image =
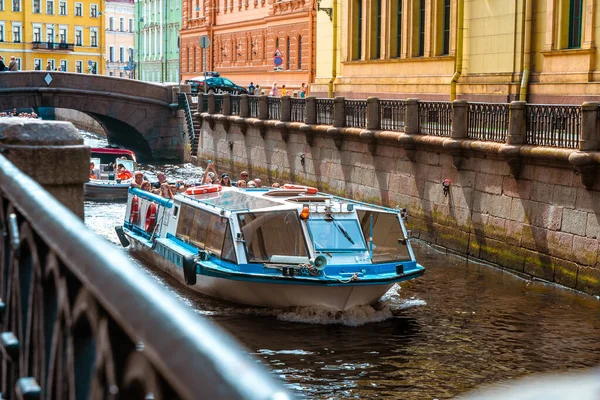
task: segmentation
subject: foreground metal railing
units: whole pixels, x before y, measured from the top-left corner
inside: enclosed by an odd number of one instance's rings
[[[223,110],[223,94],[216,94],[214,95],[215,103],[215,113],[218,114],[222,114]]]
[[[249,111],[250,117],[254,118],[258,118],[259,116],[259,97],[257,96],[248,96],[249,107]]]
[[[281,118],[281,99],[278,97],[274,97],[270,96],[267,98],[268,110],[268,116],[270,120],[280,120]]]
[[[317,98],[316,101],[316,111],[317,115],[316,116],[317,124],[328,125],[333,125],[334,103],[334,99],[325,99]]]
[[[229,98],[231,99],[231,115],[239,116],[240,114],[240,103],[241,97],[238,95],[233,95]]]
[[[0,390],[4,399],[112,399],[116,400],[169,399],[286,399],[288,395],[229,335],[204,320],[155,283],[122,252],[86,228],[83,223],[36,183],[0,155],[0,226],[3,236],[0,246],[0,283],[2,332],[0,336],[2,351]]]
[[[355,100],[345,99],[344,101],[345,123],[347,127],[366,128],[367,124],[367,100]]]
[[[380,100],[380,114],[381,128],[385,130],[396,131],[403,131],[405,126],[405,120],[406,108],[404,100]]]
[[[418,105],[419,121],[420,133],[438,136],[451,136],[452,120],[452,103],[448,102],[435,102],[431,101],[427,102],[423,102],[419,101]]]
[[[581,125],[581,107],[568,105],[536,105],[528,104],[526,107],[526,123],[527,129],[526,140],[527,144],[567,148],[577,148],[579,144]]]
[[[468,102],[468,123],[467,134],[470,139],[499,142],[505,142],[508,135],[509,115],[509,104],[503,103],[498,104],[482,103],[474,103]]]
[[[291,122],[304,122],[305,116],[306,100],[303,98],[295,98],[290,98],[291,108]]]

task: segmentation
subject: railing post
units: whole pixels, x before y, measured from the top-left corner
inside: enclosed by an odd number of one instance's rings
[[[333,127],[339,128],[341,127],[345,127],[345,97],[339,96],[334,98],[334,108],[333,123]]]
[[[208,113],[211,114],[215,114],[216,108],[215,100],[215,96],[214,93],[208,93]]]
[[[599,136],[600,132],[599,127],[599,107],[600,103],[596,102],[584,102],[581,107],[581,130],[579,142],[579,151],[595,151],[599,149]]]
[[[305,118],[304,123],[308,125],[316,125],[317,123],[317,116],[316,97],[312,96],[310,96],[306,98],[305,105]]]
[[[240,97],[240,117],[244,118],[248,118],[250,113],[249,112],[249,98],[247,94],[242,94]]]
[[[419,134],[419,117],[418,104],[419,100],[414,98],[408,98],[405,103],[405,134]]]
[[[467,137],[468,115],[468,103],[464,100],[454,100],[452,103],[453,116],[452,123],[451,137],[455,139],[462,139]]]
[[[231,96],[229,93],[225,93],[223,96],[222,113],[224,115],[231,115]]]
[[[80,218],[84,217],[84,184],[89,181],[90,148],[85,145],[77,129],[69,122],[26,120],[22,118],[2,118],[0,125],[0,151],[20,170],[36,181],[45,189]]]
[[[268,103],[268,96],[264,95],[260,95],[259,98],[259,113],[258,118],[262,120],[268,120],[269,116]]]
[[[379,130],[381,125],[380,110],[379,98],[373,97],[369,97],[367,100],[367,130]]]
[[[280,121],[285,122],[287,122],[291,121],[291,103],[290,96],[282,96],[280,100],[281,112]]]
[[[514,145],[524,144],[526,141],[526,121],[525,112],[527,103],[523,101],[514,101],[510,103],[509,110],[509,123],[507,140],[507,144]]]
[[[201,114],[202,113],[207,111],[208,110],[204,110],[204,95],[201,93],[199,93],[197,97],[198,98],[197,109],[197,113]]]

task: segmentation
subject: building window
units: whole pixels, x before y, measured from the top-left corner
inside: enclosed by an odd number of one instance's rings
[[[38,58],[35,58],[34,61],[34,70],[38,70],[37,71],[41,70],[41,66],[42,60]]]
[[[109,49],[109,62],[114,62],[114,60],[115,50],[113,46],[110,46]]]
[[[119,77],[123,78],[124,77],[124,73],[122,72],[120,72],[119,75]]]
[[[68,70],[67,64],[67,60],[60,60],[60,70],[64,72],[67,72]]]
[[[59,32],[60,43],[66,43],[67,41],[67,29],[65,28],[61,28],[60,27]]]
[[[285,54],[286,65],[285,69],[288,70],[290,69],[290,63],[291,51],[290,53],[291,46],[290,39],[291,38],[287,37],[286,42],[286,56]]]
[[[4,11],[4,0],[0,0],[0,11]]]
[[[33,42],[36,43],[40,43],[41,41],[41,27],[39,26],[34,26],[33,29]]]
[[[4,24],[0,24],[0,42],[4,42]]]
[[[82,46],[82,32],[81,28],[76,28],[75,33],[75,45],[78,46]]]
[[[298,37],[297,56],[297,61],[298,59],[297,65],[297,69],[300,70],[302,69],[302,37],[300,36]]]
[[[372,10],[372,16],[374,20],[372,20],[374,24],[375,28],[375,34],[373,46],[373,50],[371,53],[373,58],[377,59],[381,58],[381,46],[382,24],[382,7],[381,0],[374,0],[374,10]]]
[[[128,30],[129,32],[133,32],[133,19],[129,19],[128,22]]]
[[[82,16],[82,3],[75,3],[75,16]]]
[[[121,17],[119,20],[119,29],[122,33],[123,32],[125,31],[124,22],[124,18]]]
[[[426,1],[424,0],[419,0],[419,8],[418,31],[418,51],[417,55],[420,57],[424,56],[425,36],[425,23]]]
[[[17,67],[19,71],[22,70],[21,65],[21,58],[17,57],[16,59],[15,57],[16,64],[17,62]]]
[[[13,42],[16,43],[20,43],[21,41],[21,26],[13,26]]]
[[[91,35],[90,39],[91,47],[97,47],[98,45],[97,41],[98,37],[97,31],[93,30],[95,31],[91,31]]]
[[[59,15],[65,16],[66,14],[67,16],[67,5],[65,1],[60,1],[59,6]]]
[[[109,76],[112,76],[110,77],[114,76],[114,72],[112,71],[110,71],[109,74]]]
[[[109,22],[108,26],[109,24],[108,30],[110,31],[114,31],[114,18],[112,17],[109,18]]]
[[[48,61],[50,64],[50,70],[53,71],[55,70],[55,60],[53,59],[49,59]]]
[[[362,50],[363,32],[362,28],[363,22],[363,9],[362,0],[354,0],[354,7],[353,30],[354,32],[353,49],[352,53],[353,55],[352,59],[356,60],[360,60],[362,57]]]
[[[54,1],[52,0],[46,0],[46,5],[47,7],[46,12],[48,15],[52,15],[54,14],[54,10],[53,5],[54,7]]]
[[[443,0],[443,21],[442,44],[442,48],[441,55],[448,55],[450,47],[450,26],[451,4],[451,0]]]
[[[15,12],[20,12],[20,0],[13,0],[12,3],[12,11]]]
[[[91,74],[97,74],[97,62],[90,62],[92,63],[88,63],[88,68]]]
[[[403,26],[402,22],[403,14],[403,0],[395,0],[394,5],[393,16],[394,20],[393,33],[393,54],[395,58],[400,58],[402,50],[402,32]]]
[[[76,61],[76,72],[78,73],[82,73],[82,65],[83,65],[82,61],[78,61],[80,60]]]
[[[41,13],[41,0],[33,0],[33,13]]]
[[[580,48],[581,46],[582,13],[582,6],[583,0],[570,0],[569,19],[568,42],[568,48]]]
[[[125,62],[125,49],[124,47],[120,47],[119,52],[119,61],[121,62]]]
[[[54,28],[52,27],[47,27],[47,33],[46,31],[47,41],[49,43],[53,43],[54,41]]]
[[[90,7],[90,15],[92,18],[96,18],[98,15],[98,6],[95,4],[91,4]]]

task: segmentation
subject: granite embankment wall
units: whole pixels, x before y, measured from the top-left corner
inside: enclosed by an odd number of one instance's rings
[[[198,154],[200,163],[207,159],[216,160],[220,171],[228,171],[236,176],[243,169],[267,182],[295,182],[318,187],[324,191],[364,201],[407,208],[409,212],[408,226],[416,237],[459,253],[490,262],[511,270],[595,295],[600,294],[600,270],[598,260],[600,229],[600,181],[594,167],[584,168],[587,189],[569,157],[575,153],[583,154],[574,149],[554,149],[467,140],[457,141],[452,138],[379,131],[375,132],[351,128],[336,129],[331,127],[242,118],[226,120],[222,115],[197,114],[202,121]],[[450,182],[449,192],[445,197],[442,183],[447,178]]]

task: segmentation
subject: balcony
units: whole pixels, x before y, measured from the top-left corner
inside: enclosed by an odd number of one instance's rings
[[[42,50],[65,51],[74,51],[74,43],[67,43],[45,42],[32,42],[32,50]]]

